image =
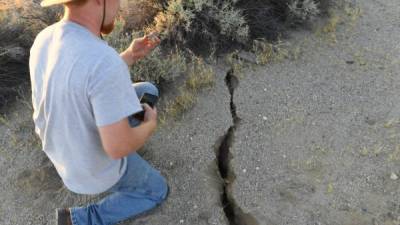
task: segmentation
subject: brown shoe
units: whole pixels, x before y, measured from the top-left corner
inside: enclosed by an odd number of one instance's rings
[[[56,209],[56,217],[57,225],[72,225],[71,217],[69,209],[65,208],[61,209]]]

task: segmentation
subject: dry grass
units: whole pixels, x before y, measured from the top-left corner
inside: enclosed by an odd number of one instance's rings
[[[347,24],[349,29],[353,29],[356,23],[362,14],[362,10],[357,6],[351,3],[344,1],[338,1],[335,6],[329,10],[329,17],[324,26],[316,30],[316,34],[331,43],[335,45],[338,41],[337,35],[338,25],[343,24]]]
[[[185,73],[187,69],[187,64],[188,60],[184,53],[178,49],[171,49],[163,52],[159,46],[150,55],[139,61],[133,66],[131,68],[132,81],[150,81],[159,84],[165,81],[171,81]],[[128,47],[133,39],[144,35],[144,32],[133,31],[132,33],[125,33],[124,30],[125,22],[121,20],[118,20],[114,31],[106,37],[107,42],[119,52],[121,52]]]
[[[18,94],[16,104],[14,104],[15,108],[12,114],[8,113],[0,114],[0,127],[2,131],[2,135],[0,135],[0,141],[8,145],[14,149],[19,149],[23,148],[36,149],[41,150],[41,141],[34,131],[34,123],[32,120],[33,109],[29,98],[30,95],[27,90],[23,90],[22,88],[18,88],[17,91]]]
[[[179,90],[179,95],[172,101],[167,105],[166,110],[166,114],[165,114],[167,118],[169,117],[176,118],[189,109],[193,106],[196,101],[196,98],[195,93],[191,92],[186,89],[181,87]]]
[[[292,45],[290,42],[286,41],[284,42],[279,39],[275,42],[271,42],[266,40],[258,40],[254,41],[253,48],[254,53],[255,51],[256,57],[256,63],[259,65],[264,65],[275,62],[279,62],[285,59],[297,60],[301,54],[301,50],[300,46],[296,45]]]
[[[211,66],[206,64],[203,60],[197,58],[190,65],[187,78],[184,84],[179,89],[179,94],[172,100],[170,100],[167,104],[165,111],[161,117],[165,119],[169,118],[176,119],[183,115],[187,111],[193,107],[197,100],[197,93],[205,88],[211,88],[215,83],[215,74]]]
[[[187,64],[189,60],[185,57],[184,53],[177,49],[173,50],[168,53],[162,53],[161,49],[156,49],[151,55],[140,61],[136,65],[131,68],[131,73],[135,81],[140,81],[144,80],[148,81],[152,81],[159,84],[165,81],[171,81],[185,74],[187,70]]]
[[[210,87],[215,84],[214,83],[214,73],[213,69],[209,66],[202,60],[198,58],[192,63],[189,73],[188,78],[185,85],[186,89],[196,92],[203,88]]]

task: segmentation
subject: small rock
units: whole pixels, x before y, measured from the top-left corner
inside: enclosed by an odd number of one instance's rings
[[[243,169],[243,173],[246,173],[248,171],[245,169]]]
[[[184,220],[182,219],[178,222],[183,223],[184,223]]]
[[[363,211],[361,212],[367,213],[369,211],[365,208],[360,209]]]
[[[267,117],[263,116],[263,120],[267,120]]]
[[[376,120],[372,119],[374,118],[367,117],[366,116],[365,121],[368,125],[372,125],[371,126],[376,124]]]
[[[256,167],[257,172],[260,168],[258,167]]]
[[[392,172],[390,176],[390,179],[393,180],[397,180],[398,179],[398,175]]]

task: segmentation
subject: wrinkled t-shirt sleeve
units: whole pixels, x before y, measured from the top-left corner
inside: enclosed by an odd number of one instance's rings
[[[139,100],[130,78],[128,69],[122,65],[116,65],[104,71],[100,71],[99,74],[94,74],[90,80],[88,86],[88,94],[92,107],[97,127],[108,125],[119,121],[133,114],[142,110]]]

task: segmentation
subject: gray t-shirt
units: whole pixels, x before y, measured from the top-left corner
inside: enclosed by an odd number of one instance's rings
[[[114,160],[107,155],[102,146],[98,130],[99,127],[117,122],[141,110],[140,102],[132,85],[128,67],[116,51],[84,27],[71,21],[62,20],[46,28],[38,34],[31,49],[29,63],[32,89],[33,117],[36,132],[42,141],[43,150],[52,162],[67,188],[76,193],[89,194],[96,194],[105,191],[117,182],[126,169],[126,158]]]

